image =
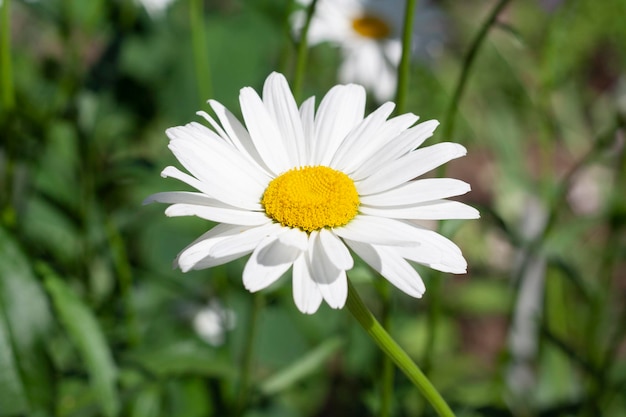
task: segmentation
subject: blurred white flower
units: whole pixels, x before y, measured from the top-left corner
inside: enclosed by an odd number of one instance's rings
[[[213,346],[219,346],[223,344],[225,340],[225,333],[230,330],[234,329],[236,322],[236,318],[235,314],[232,310],[223,308],[219,302],[213,300],[204,307],[198,310],[195,314],[192,321],[194,329],[199,336],[201,338],[209,344]]]
[[[198,192],[166,192],[153,195],[145,201],[171,203],[165,212],[169,216],[197,216],[219,223],[180,253],[175,263],[184,271],[213,267],[250,254],[243,272],[244,287],[253,292],[269,287],[293,266],[293,299],[303,313],[314,313],[324,299],[331,308],[343,308],[347,295],[347,271],[353,267],[353,259],[348,247],[393,284],[410,296],[421,297],[425,290],[422,280],[408,260],[450,273],[465,273],[467,265],[459,248],[440,234],[416,224],[417,220],[468,219],[480,216],[474,208],[445,198],[464,194],[471,189],[464,181],[441,178],[414,179],[450,160],[467,154],[463,145],[445,142],[417,149],[432,134],[439,122],[432,120],[413,126],[419,117],[409,113],[387,120],[395,106],[389,101],[364,118],[366,90],[357,84],[334,86],[322,100],[316,113],[314,97],[308,99],[298,108],[286,80],[281,74],[273,73],[266,79],[262,98],[250,87],[241,89],[240,102],[246,128],[219,102],[209,101],[220,123],[204,112],[199,112],[212,126],[214,131],[196,122],[168,129],[169,148],[191,175],[171,166],[164,169],[161,176],[176,178],[195,188]]]
[[[146,10],[150,17],[154,19],[162,16],[165,11],[175,0],[138,0]]]
[[[402,44],[401,40],[404,21],[405,0],[318,0],[315,12],[310,24],[307,41],[312,46],[326,41],[340,47],[343,57],[338,76],[340,82],[345,83],[353,82],[361,84],[373,92],[375,98],[380,102],[392,99],[395,93],[397,81],[397,68],[402,54]],[[416,8],[411,46],[412,57],[423,60],[429,60],[440,50],[444,37],[444,25],[441,11],[421,0]],[[294,17],[294,26],[299,33],[304,23],[305,13],[300,10]],[[300,0],[300,3],[309,4],[311,0]]]

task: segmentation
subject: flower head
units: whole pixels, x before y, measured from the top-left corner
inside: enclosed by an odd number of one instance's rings
[[[441,143],[417,149],[432,133],[439,123],[433,120],[414,125],[418,117],[410,113],[388,119],[395,105],[388,101],[365,118],[365,89],[355,84],[335,86],[325,95],[316,112],[314,97],[309,98],[298,108],[286,80],[281,74],[273,73],[265,81],[262,98],[250,87],[241,89],[240,102],[245,126],[217,101],[209,100],[218,120],[203,112],[197,113],[208,121],[214,130],[196,122],[168,129],[169,147],[189,174],[171,166],[164,169],[161,176],[176,178],[195,188],[195,192],[166,192],[153,195],[146,200],[172,204],[165,210],[168,216],[193,215],[219,223],[182,251],[174,263],[184,271],[212,267],[251,254],[243,270],[243,284],[249,291],[257,291],[269,286],[291,268],[293,280],[293,297],[298,308],[305,313],[314,313],[324,299],[332,308],[343,308],[347,295],[347,271],[353,267],[352,251],[402,291],[414,297],[421,297],[425,290],[422,280],[408,260],[445,272],[465,273],[466,263],[458,247],[446,238],[419,225],[418,220],[478,218],[478,211],[464,204],[444,199],[469,192],[470,185],[455,179],[416,178],[450,160],[465,155],[465,147],[452,143]]]
[[[353,82],[361,84],[372,91],[376,99],[380,102],[391,99],[396,90],[397,76],[397,68],[402,54],[402,44],[401,40],[406,0],[318,0],[308,33],[308,43],[314,45],[324,42],[329,42],[340,47],[343,58],[338,74],[340,82],[345,83]],[[415,13],[412,40],[412,55],[423,60],[431,58],[435,50],[441,45],[443,37],[443,25],[440,11],[430,5],[421,2]],[[304,16],[301,12],[294,18],[294,26],[299,30],[303,26]],[[301,0],[302,3],[308,4],[311,0]]]

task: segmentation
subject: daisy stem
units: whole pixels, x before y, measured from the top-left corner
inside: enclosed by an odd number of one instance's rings
[[[206,100],[212,97],[212,89],[208,53],[204,23],[204,15],[203,0],[190,0],[189,15],[190,21],[194,62],[196,77],[200,98],[200,106],[204,105]]]
[[[458,110],[459,104],[464,92],[469,74],[478,52],[484,41],[490,29],[494,24],[500,13],[510,0],[499,0],[499,1],[488,16],[473,40],[469,49],[463,61],[462,70],[453,93],[452,99],[445,115],[443,126],[443,133],[442,137],[449,141],[454,131],[455,117]]]
[[[306,13],[306,19],[300,35],[297,48],[297,58],[292,90],[295,98],[298,102],[301,97],[302,84],[306,67],[308,50],[307,38],[310,25],[316,6],[318,0],[313,0],[308,7]]]
[[[405,9],[402,42],[402,53],[398,69],[398,79],[396,95],[396,111],[399,115],[405,113],[406,98],[408,90],[409,77],[410,73],[410,62],[412,43],[412,39],[414,16],[417,5],[417,0],[407,0]]]
[[[403,349],[395,342],[376,319],[371,312],[365,305],[349,280],[348,281],[348,292],[347,305],[351,313],[363,328],[385,354],[389,356],[391,359],[420,391],[431,405],[441,417],[454,417],[454,413],[429,380]]]
[[[11,110],[15,105],[14,88],[13,84],[12,67],[10,41],[10,0],[4,0],[1,6],[0,43],[0,67],[1,77],[2,105],[5,111]]]
[[[244,345],[244,351],[241,363],[240,376],[234,416],[242,416],[247,406],[250,380],[250,375],[252,366],[254,351],[254,341],[256,338],[258,319],[260,310],[263,303],[263,298],[262,294],[257,292],[253,294],[253,302],[250,308],[250,313],[248,319],[247,333]]]

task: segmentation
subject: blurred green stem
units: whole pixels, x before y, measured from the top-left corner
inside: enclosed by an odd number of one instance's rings
[[[297,101],[301,100],[302,89],[302,85],[307,62],[308,46],[307,38],[311,20],[316,8],[317,0],[313,0],[307,9],[306,14],[305,23],[300,34],[297,50],[297,59],[293,83],[293,93]]]
[[[212,88],[209,61],[204,22],[204,9],[202,0],[190,0],[189,14],[192,36],[192,40],[195,70],[198,90],[199,92],[200,105],[203,106],[208,99],[212,97]]]
[[[2,105],[5,112],[13,109],[15,105],[14,87],[13,83],[10,33],[10,0],[4,0],[0,7],[2,8],[0,17],[1,21],[0,28],[0,65],[1,77]]]
[[[442,137],[446,140],[451,140],[454,131],[455,117],[462,97],[465,89],[467,80],[478,52],[484,41],[490,29],[494,24],[500,13],[511,0],[499,0],[499,1],[488,16],[473,41],[464,59],[461,73],[454,90],[453,95],[442,124],[443,129],[443,133]]]
[[[258,319],[260,310],[263,304],[263,298],[262,294],[257,292],[253,294],[253,302],[250,308],[250,313],[248,319],[248,325],[246,337],[244,344],[244,351],[241,363],[240,376],[234,415],[237,417],[243,415],[247,407],[249,394],[250,376],[254,353],[253,347],[255,342],[258,324]]]
[[[408,0],[406,3],[404,18],[404,22],[402,42],[402,53],[398,69],[398,80],[396,94],[396,111],[399,115],[405,112],[406,100],[408,89],[410,70],[410,63],[412,48],[412,38],[413,32],[414,16],[417,5],[417,0]]]
[[[398,366],[409,379],[420,391],[435,410],[442,417],[454,417],[454,414],[448,405],[433,385],[408,355],[390,336],[376,319],[363,302],[350,281],[348,281],[348,292],[347,305],[351,313],[363,328],[385,354],[389,356],[394,363]]]

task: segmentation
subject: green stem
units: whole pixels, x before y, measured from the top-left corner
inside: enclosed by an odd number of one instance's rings
[[[263,297],[261,293],[253,293],[253,301],[248,319],[248,330],[244,346],[244,352],[241,364],[240,377],[237,396],[236,406],[234,415],[239,416],[243,415],[248,403],[250,379],[254,350],[254,342],[256,338],[258,319],[260,310],[263,303]]]
[[[419,390],[435,410],[442,417],[454,417],[454,413],[429,380],[408,355],[389,335],[376,319],[363,302],[349,280],[348,283],[349,289],[348,293],[347,306],[354,317],[368,334],[381,349],[400,369]]]
[[[495,22],[500,13],[510,0],[500,0],[490,13],[472,42],[467,54],[464,58],[462,69],[460,76],[453,94],[452,99],[445,115],[443,126],[443,133],[442,137],[446,140],[450,140],[454,131],[455,117],[458,110],[459,104],[464,92],[469,74],[478,52],[484,41],[488,32]]]
[[[15,100],[13,80],[12,69],[10,31],[10,0],[4,0],[2,4],[0,30],[0,65],[1,77],[2,104],[5,111],[8,111],[13,109],[15,105]]]
[[[301,98],[301,93],[304,74],[306,68],[308,49],[307,39],[309,27],[317,4],[317,0],[313,0],[307,9],[306,14],[305,23],[302,29],[297,49],[297,58],[293,84],[293,93],[298,102]]]
[[[196,78],[199,91],[200,101],[202,107],[208,99],[212,96],[212,90],[208,52],[206,41],[206,37],[204,25],[204,9],[202,0],[190,0],[189,15],[192,35],[192,41]]]
[[[398,79],[396,94],[396,111],[399,115],[403,113],[406,105],[406,98],[408,90],[409,77],[410,73],[410,65],[414,16],[417,4],[417,0],[407,0],[406,5],[404,19],[403,35],[402,40],[402,53],[397,75]]]

